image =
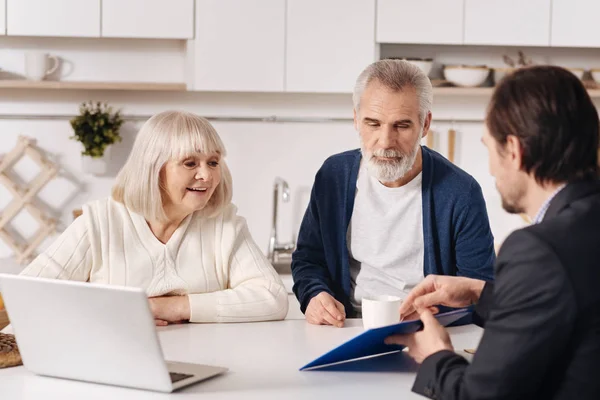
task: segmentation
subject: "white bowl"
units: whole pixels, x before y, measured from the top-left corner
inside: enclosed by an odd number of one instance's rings
[[[493,69],[493,73],[494,83],[497,85],[506,75],[511,73],[515,71],[517,68],[506,68],[502,67],[504,68],[495,68]]]
[[[484,83],[489,75],[490,70],[488,67],[470,66],[446,66],[444,69],[444,74],[447,81],[457,86],[466,87],[476,87]]]
[[[573,73],[577,78],[581,80],[583,77],[584,73],[584,69],[582,68],[569,68],[567,67],[566,69]]]
[[[420,68],[423,73],[428,76],[431,71],[433,65],[433,61],[428,59],[419,60],[417,59],[403,59],[406,61]]]

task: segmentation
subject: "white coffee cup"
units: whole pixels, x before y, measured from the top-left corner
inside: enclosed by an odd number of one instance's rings
[[[44,79],[48,75],[56,71],[59,66],[59,61],[56,56],[40,52],[27,52],[25,55],[25,75],[29,80],[40,81]],[[48,68],[49,60],[52,60],[52,66]]]
[[[399,309],[403,299],[397,296],[385,295],[380,295],[378,296],[367,296],[362,298],[362,315],[363,325],[365,329],[371,329],[395,324],[400,322],[400,318]]]

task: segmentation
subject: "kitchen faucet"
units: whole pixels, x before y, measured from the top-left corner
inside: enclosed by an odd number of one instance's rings
[[[286,243],[282,244],[278,242],[277,227],[279,193],[281,189],[281,197],[284,202],[288,202],[290,198],[289,184],[280,177],[276,177],[274,182],[273,201],[273,216],[271,233],[269,241],[268,253],[267,257],[271,263],[275,263],[278,261],[280,254],[291,254],[295,247],[295,243]]]

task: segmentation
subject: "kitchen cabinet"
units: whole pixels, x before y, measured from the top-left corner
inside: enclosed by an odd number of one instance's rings
[[[287,92],[315,92],[348,93],[352,92],[356,78],[365,67],[376,59],[375,26],[375,0],[356,0],[352,1],[342,0],[287,0],[287,14],[285,88]]]
[[[0,35],[5,35],[6,33],[6,0],[0,0]]]
[[[237,91],[280,92],[284,91],[285,53],[285,0],[196,0],[196,39],[188,44],[192,60],[193,89],[197,90],[214,91]]]
[[[377,29],[376,40],[380,43],[407,43],[430,44],[463,44],[464,0],[377,0]]]
[[[598,22],[598,15],[600,12],[600,2],[596,0],[552,0],[551,45],[559,47],[600,47],[600,25]]]
[[[183,39],[191,39],[194,35],[194,0],[102,0],[102,37]]]
[[[6,22],[8,35],[25,36],[85,37],[100,37],[100,0],[6,0]]]
[[[504,45],[527,46],[549,46],[550,42],[551,0],[529,0],[525,1],[519,0],[465,0],[465,16],[464,43],[472,45]]]

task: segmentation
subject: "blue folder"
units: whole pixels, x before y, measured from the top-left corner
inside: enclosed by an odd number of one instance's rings
[[[403,346],[395,345],[387,345],[383,342],[387,337],[398,334],[408,334],[416,332],[423,327],[421,320],[413,320],[378,328],[367,330],[321,356],[301,368],[300,371],[325,367],[333,364],[350,361],[366,357],[380,355],[396,351],[402,350]],[[442,326],[447,326],[471,313],[472,309],[466,308],[438,314],[434,316]]]

